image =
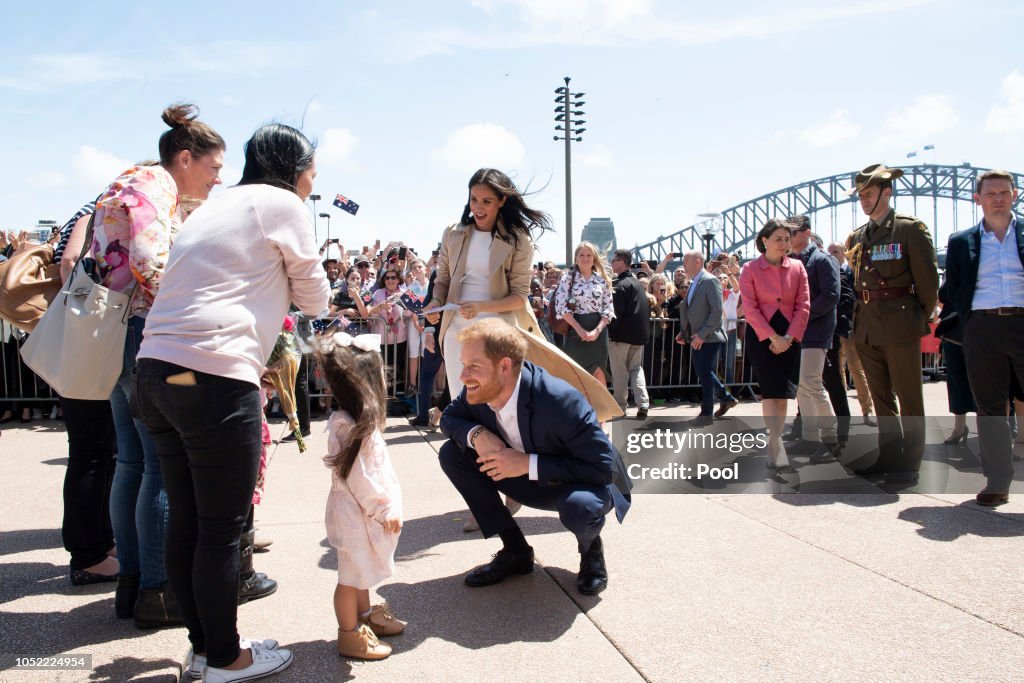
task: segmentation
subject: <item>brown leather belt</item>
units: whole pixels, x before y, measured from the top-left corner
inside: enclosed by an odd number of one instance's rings
[[[973,310],[972,313],[978,313],[983,315],[1000,316],[1024,316],[1024,307],[999,307],[1001,308]]]
[[[905,287],[892,287],[873,290],[865,289],[861,291],[863,303],[888,300],[913,295],[915,291],[914,285]]]

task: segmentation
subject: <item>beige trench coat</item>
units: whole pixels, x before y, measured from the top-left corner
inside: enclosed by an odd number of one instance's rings
[[[514,294],[522,299],[521,308],[498,315],[523,332],[529,344],[526,359],[543,368],[553,375],[569,383],[583,394],[594,408],[599,420],[603,421],[623,415],[607,388],[560,350],[548,342],[541,331],[528,300],[534,251],[532,240],[527,236],[520,236],[515,242],[499,219],[489,253],[490,291],[492,301]],[[465,271],[465,263],[471,226],[459,224],[446,229],[441,240],[431,306],[460,301],[460,290]],[[444,311],[437,340],[443,345],[445,335],[457,311]]]

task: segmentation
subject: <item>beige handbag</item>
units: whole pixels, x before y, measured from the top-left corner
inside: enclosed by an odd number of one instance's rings
[[[82,251],[69,279],[70,283],[59,292],[24,343],[20,352],[24,362],[62,397],[87,400],[108,400],[122,370],[129,304],[132,295],[113,291],[98,284],[86,270],[83,261],[92,244],[94,213],[89,225]]]
[[[0,317],[25,332],[32,330],[60,289],[60,265],[54,262],[54,243],[60,234],[55,232],[50,241],[41,245],[25,244],[6,261],[0,264]]]

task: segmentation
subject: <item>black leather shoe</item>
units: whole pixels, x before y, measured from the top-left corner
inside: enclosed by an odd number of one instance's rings
[[[812,441],[801,438],[794,443],[786,445],[786,450],[789,455],[810,455],[820,453],[823,449],[823,444],[820,442]]]
[[[735,398],[729,397],[721,402],[719,408],[714,414],[714,418],[721,418],[732,408],[738,404],[738,402]]]
[[[70,581],[72,585],[77,586],[89,585],[98,583],[113,582],[118,580],[118,574],[113,574],[109,575],[92,572],[85,570],[76,570],[72,569],[70,572]]]
[[[918,485],[919,481],[919,474],[916,472],[893,472],[886,475],[884,479],[876,485],[886,493],[895,494],[907,491]]]
[[[636,420],[643,420],[647,419],[648,415],[648,408],[638,408],[636,415]]]
[[[275,580],[271,579],[263,572],[253,572],[247,577],[243,577],[239,586],[238,604],[240,605],[250,601],[266,597],[276,592],[278,584]]]
[[[608,577],[603,554],[603,545],[600,537],[596,537],[588,551],[581,555],[580,570],[577,579],[577,588],[580,593],[586,595],[596,595],[607,588]]]
[[[119,576],[115,594],[114,602],[116,617],[120,619],[126,619],[134,617],[134,609],[139,593],[139,585],[140,575],[136,573],[131,575]]]
[[[531,546],[527,554],[517,554],[503,548],[494,555],[490,563],[476,567],[467,574],[464,581],[467,586],[476,587],[481,587],[499,583],[512,574],[527,574],[532,572],[534,567],[534,552]]]
[[[140,589],[138,597],[134,607],[134,618],[136,627],[140,629],[151,629],[181,625],[183,622],[178,605],[168,585],[166,583],[162,588],[146,589]]]
[[[297,440],[297,438],[294,432],[290,432],[290,433],[281,439],[281,442],[293,442]],[[311,436],[311,430],[300,430],[303,438]]]
[[[409,425],[416,427],[423,427],[423,428],[432,426],[428,418],[424,417],[419,417],[417,416],[409,421]]]

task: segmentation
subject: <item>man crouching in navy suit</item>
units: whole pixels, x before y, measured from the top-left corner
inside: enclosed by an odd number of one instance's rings
[[[620,457],[601,428],[590,405],[575,388],[525,360],[527,345],[523,333],[497,318],[484,318],[460,332],[463,393],[447,407],[441,420],[441,430],[449,439],[440,450],[440,466],[466,501],[485,538],[499,534],[504,546],[489,563],[475,568],[466,575],[465,584],[475,587],[493,585],[512,575],[532,572],[535,553],[499,496],[500,492],[529,507],[558,511],[562,524],[577,537],[581,563],[576,585],[582,594],[595,595],[606,589],[608,580],[600,535],[607,513],[614,508],[620,524],[629,508],[630,482]]]

